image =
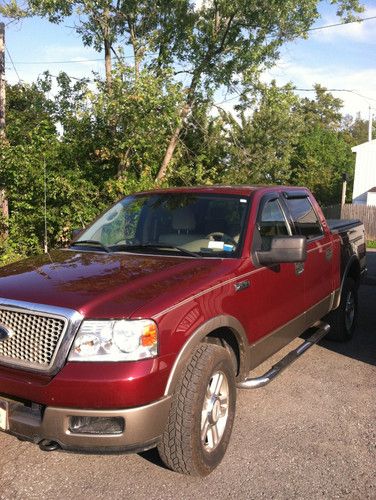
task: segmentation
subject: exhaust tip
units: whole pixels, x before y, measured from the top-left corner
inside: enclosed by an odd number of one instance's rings
[[[40,449],[43,451],[48,451],[46,452],[54,451],[58,449],[60,449],[60,445],[57,442],[48,440],[42,440],[39,444]]]

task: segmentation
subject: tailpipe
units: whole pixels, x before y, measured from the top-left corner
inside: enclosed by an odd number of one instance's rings
[[[46,451],[49,452],[54,451],[61,448],[59,444],[55,441],[47,440],[45,439],[39,442],[39,446],[42,451]]]

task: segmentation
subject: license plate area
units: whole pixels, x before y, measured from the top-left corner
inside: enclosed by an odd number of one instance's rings
[[[0,400],[0,429],[1,431],[5,431],[9,429],[8,421],[9,409],[9,405],[8,401],[1,399]]]

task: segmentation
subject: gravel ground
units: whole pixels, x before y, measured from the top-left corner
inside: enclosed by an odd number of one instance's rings
[[[57,499],[74,498],[178,499],[230,498],[245,499],[376,499],[376,334],[375,330],[376,300],[376,252],[369,252],[369,278],[360,290],[360,316],[358,332],[354,340],[346,344],[338,344],[327,341],[315,346],[270,385],[255,391],[238,391],[237,415],[231,443],[222,464],[206,479],[184,477],[164,469],[153,451],[140,455],[110,455],[106,456],[75,454],[61,452],[45,453],[33,444],[22,442],[5,434],[0,434],[0,499]]]

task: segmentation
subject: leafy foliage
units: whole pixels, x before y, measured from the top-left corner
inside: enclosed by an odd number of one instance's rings
[[[359,118],[342,117],[341,101],[317,84],[314,98],[300,98],[290,84],[279,89],[274,81],[269,85],[260,85],[259,74],[277,60],[279,49],[285,42],[307,34],[307,30],[318,17],[319,0],[173,0],[31,0],[20,3],[15,0],[8,0],[0,6],[0,14],[16,19],[32,15],[44,16],[54,23],[60,23],[68,16],[75,15],[76,29],[84,43],[105,54],[106,79],[93,82],[73,80],[62,72],[53,86],[49,73],[32,85],[16,84],[7,87],[7,119],[6,138],[0,144],[0,188],[6,188],[10,211],[9,221],[1,221],[1,228],[8,224],[9,237],[1,243],[1,263],[42,250],[45,229],[44,210],[46,193],[48,240],[50,246],[64,245],[69,239],[72,229],[84,226],[107,205],[126,193],[152,188],[157,178],[160,185],[177,185],[227,183],[285,183],[306,185],[314,190],[320,201],[333,204],[338,200],[342,173],[351,173],[353,164],[351,146],[366,139],[366,123]],[[213,104],[215,92],[221,89],[238,92],[240,101],[233,114]],[[359,0],[331,0],[339,16],[347,20],[362,11]],[[132,49],[133,61],[125,64],[119,44]],[[113,52],[118,62],[113,64]]]
[[[44,239],[44,199],[46,182],[48,242],[50,246],[64,245],[69,239],[73,229],[85,226],[104,208],[126,193],[152,188],[169,134],[179,119],[179,110],[184,97],[181,85],[174,82],[168,72],[156,77],[143,69],[136,80],[132,68],[121,66],[114,71],[112,90],[109,94],[103,81],[98,80],[95,89],[84,81],[73,82],[64,72],[59,75],[57,93],[51,98],[51,79],[49,75],[30,86],[17,84],[8,87],[7,138],[0,146],[0,185],[6,186],[10,205],[9,237],[3,244],[3,261],[41,251]],[[294,184],[309,186],[323,204],[333,204],[339,200],[343,172],[352,175],[354,160],[350,148],[361,135],[356,131],[365,123],[341,118],[341,102],[318,86],[315,99],[299,98],[290,85],[279,88],[273,83],[259,87],[258,94],[250,101],[243,100],[236,116],[221,109],[214,114],[209,100],[196,103],[189,127],[181,137],[174,160],[174,167],[165,185],[178,185],[226,183]]]
[[[157,176],[157,180],[163,180],[172,164],[181,135],[188,124],[197,101],[210,99],[214,92],[222,87],[228,90],[238,89],[243,95],[252,90],[262,70],[273,65],[279,55],[279,50],[284,43],[307,35],[309,29],[319,17],[318,0],[191,0],[27,0],[25,8],[20,7],[15,0],[9,0],[0,10],[4,15],[17,18],[27,15],[38,15],[46,17],[52,22],[57,23],[74,14],[78,20],[76,30],[81,36],[84,44],[94,47],[98,51],[104,50],[107,89],[110,93],[112,85],[112,53],[115,49],[115,44],[124,38],[125,45],[132,48],[134,57],[134,72],[137,79],[142,65],[158,77],[166,71],[185,74],[189,77],[177,124],[171,131]],[[348,20],[363,10],[359,0],[328,0],[329,4],[336,5],[338,16]]]

